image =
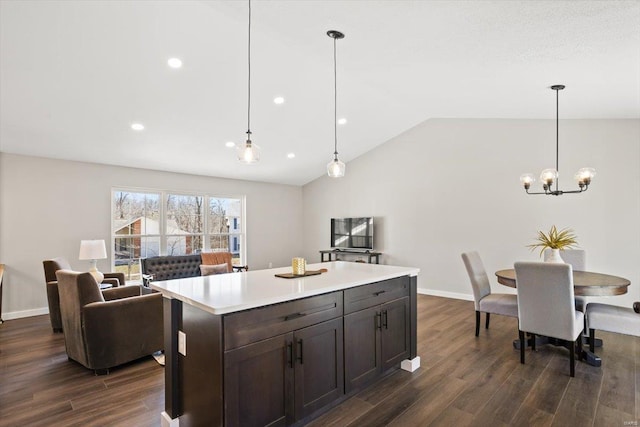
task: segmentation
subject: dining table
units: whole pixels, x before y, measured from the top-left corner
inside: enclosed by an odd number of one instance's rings
[[[595,272],[574,270],[573,272],[574,296],[614,296],[626,294],[630,283],[628,279],[617,276]],[[517,288],[515,269],[512,268],[495,271],[498,283],[514,288]],[[593,353],[587,350],[583,349],[581,357],[587,363],[593,366],[601,366],[601,359]],[[536,345],[545,344],[549,344],[566,346],[571,344],[554,338],[546,337],[536,337]],[[519,348],[520,344],[520,340],[514,340],[514,347]],[[597,347],[602,345],[602,341],[599,340],[595,343]],[[587,335],[583,338],[588,340]]]

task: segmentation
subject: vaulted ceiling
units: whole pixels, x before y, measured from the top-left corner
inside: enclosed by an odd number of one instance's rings
[[[640,118],[640,2],[592,1],[252,1],[252,85],[251,128],[254,142],[262,148],[262,162],[249,166],[238,164],[234,150],[225,146],[226,142],[243,143],[247,126],[247,32],[248,10],[246,1],[0,1],[0,151],[14,153],[222,177],[301,185],[323,175],[333,152],[333,43],[325,31],[336,28],[347,36],[337,44],[338,72],[338,116],[348,121],[337,128],[340,158],[347,162],[429,118],[555,118],[555,95],[549,85],[566,84],[560,99],[560,118]],[[168,68],[166,61],[174,56],[184,61],[181,69]],[[138,122],[145,125],[144,131],[133,131],[130,126]],[[282,105],[272,102],[277,95],[286,99]]]

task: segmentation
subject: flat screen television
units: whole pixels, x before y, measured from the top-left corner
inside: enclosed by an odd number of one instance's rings
[[[373,217],[359,217],[355,218],[331,218],[331,246],[333,249],[358,250],[366,251],[367,250],[373,250]]]

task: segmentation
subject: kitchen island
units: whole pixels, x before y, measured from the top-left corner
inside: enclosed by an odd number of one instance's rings
[[[307,266],[308,270],[325,268],[329,271],[318,275],[285,279],[274,276],[279,273],[291,273],[291,267],[154,282],[150,286],[164,295],[165,351],[165,410],[162,414],[162,424],[168,426],[226,425],[230,426],[279,425],[302,425],[402,365],[402,369],[415,370],[419,365],[416,349],[416,310],[417,268],[335,261]]]

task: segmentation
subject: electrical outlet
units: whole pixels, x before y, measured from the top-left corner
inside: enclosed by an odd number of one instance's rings
[[[184,356],[188,355],[187,354],[186,349],[186,334],[182,331],[178,331],[178,352]]]

